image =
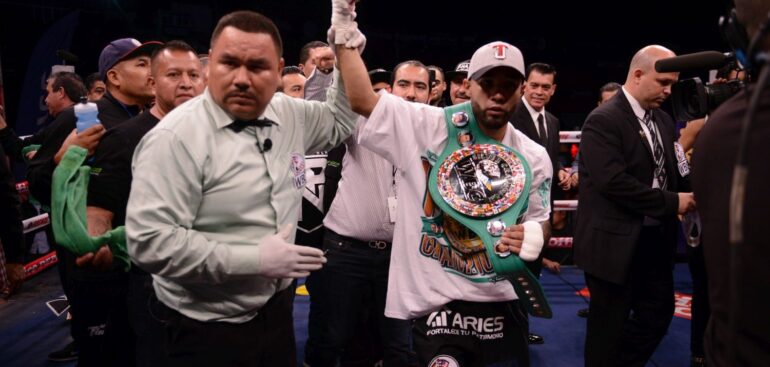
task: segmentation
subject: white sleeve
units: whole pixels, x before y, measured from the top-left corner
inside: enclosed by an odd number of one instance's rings
[[[382,93],[378,102],[369,118],[359,122],[363,124],[359,130],[358,143],[386,159],[400,169],[412,163],[414,157],[418,156],[427,150],[434,150],[446,140],[447,134],[443,109],[423,104],[409,102],[390,94]]]
[[[532,184],[530,188],[528,209],[524,219],[526,221],[533,221],[542,222],[548,220],[551,212],[550,198],[553,170],[550,159],[545,149],[539,146],[528,149],[532,152],[528,156],[528,161],[533,177]]]

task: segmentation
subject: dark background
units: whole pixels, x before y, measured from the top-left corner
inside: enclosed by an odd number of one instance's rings
[[[465,2],[385,0],[364,0],[358,7],[358,22],[368,41],[364,57],[369,68],[382,67],[389,69],[398,62],[408,59],[416,59],[451,70],[457,62],[470,58],[474,50],[489,41],[504,40],[522,49],[526,63],[545,62],[553,64],[558,70],[556,94],[547,108],[563,120],[563,128],[577,127],[595,105],[599,87],[609,81],[624,82],[630,57],[640,48],[649,44],[661,44],[680,54],[712,49],[722,51],[730,50],[718,32],[718,18],[729,10],[731,2],[727,0],[578,1],[568,2],[544,1],[494,1],[474,0]],[[283,36],[286,64],[297,64],[299,48],[308,41],[325,39],[330,17],[329,0],[235,1],[183,1],[151,0],[129,1],[105,0],[59,1],[44,0],[0,1],[0,55],[7,113],[12,126],[16,120],[20,93],[32,52],[38,40],[53,23],[74,11],[79,11],[78,24],[69,50],[80,58],[75,70],[83,76],[96,71],[99,52],[110,40],[133,36],[141,41],[183,39],[201,52],[207,52],[210,34],[219,17],[232,10],[251,9],[267,15],[276,22]]]

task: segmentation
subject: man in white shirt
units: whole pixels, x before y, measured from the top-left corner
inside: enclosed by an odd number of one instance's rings
[[[345,142],[347,150],[342,163],[342,175],[336,195],[324,222],[326,229],[324,248],[328,261],[323,270],[325,307],[323,311],[326,334],[325,340],[319,342],[321,360],[320,365],[333,365],[342,355],[354,331],[366,299],[371,299],[373,319],[379,326],[380,338],[385,366],[406,366],[408,362],[409,340],[409,322],[386,317],[384,313],[389,269],[398,195],[396,178],[399,174],[394,165],[370,150],[358,144],[358,134],[354,132]],[[419,61],[411,60],[398,64],[393,73],[392,94],[407,101],[425,104],[429,102],[429,72],[426,66]]]
[[[338,58],[352,109],[368,119],[358,127],[358,143],[385,158],[397,168],[398,201],[385,316],[414,320],[414,347],[421,365],[481,365],[516,360],[522,365],[528,365],[527,322],[515,301],[519,298],[510,283],[495,281],[501,278],[490,265],[492,256],[503,257],[512,252],[529,261],[536,259],[548,234],[549,201],[551,166],[545,149],[507,123],[519,99],[524,73],[523,58],[518,48],[503,42],[493,42],[478,49],[471,60],[465,85],[470,92],[471,102],[462,106],[472,109],[473,117],[467,114],[457,120],[456,127],[464,122],[481,136],[472,136],[465,130],[451,136],[444,110],[431,106],[407,103],[392,95],[373,93],[362,60],[355,50],[364,39],[353,20],[355,14],[347,0],[333,0],[332,25]],[[500,230],[494,253],[468,247],[479,242],[473,231],[449,217],[449,212],[439,211],[429,192],[427,172],[454,138],[463,144],[477,140],[493,140],[520,153],[531,169],[531,185],[525,194],[527,209],[522,214],[521,222]]]
[[[212,34],[208,86],[203,93],[171,111],[140,141],[133,158],[133,179],[126,220],[128,250],[134,263],[153,274],[153,284],[158,298],[165,307],[169,366],[292,366],[296,361],[292,309],[292,279],[308,276],[311,271],[320,269],[325,260],[322,250],[294,244],[293,225],[296,221],[305,184],[305,153],[330,149],[349,136],[355,124],[355,115],[350,111],[345,94],[337,85],[342,81],[336,77],[325,102],[310,102],[289,97],[276,91],[284,64],[281,39],[275,24],[263,15],[249,11],[236,11],[221,18]]]

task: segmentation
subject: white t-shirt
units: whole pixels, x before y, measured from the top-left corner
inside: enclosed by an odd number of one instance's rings
[[[448,137],[443,109],[427,105],[410,103],[391,95],[383,94],[371,115],[359,131],[359,143],[390,161],[397,169],[398,204],[389,277],[389,283],[385,315],[392,318],[413,319],[434,311],[453,300],[480,302],[495,302],[518,299],[512,286],[508,281],[484,282],[478,280],[494,277],[486,252],[482,251],[465,258],[450,250],[448,243],[422,231],[425,217],[424,205],[430,198],[427,186],[426,162],[433,163],[443,151]],[[545,149],[509,125],[502,143],[522,154],[528,163],[534,177],[531,185],[528,208],[523,220],[548,221],[550,210],[550,187],[552,175],[551,162]]]

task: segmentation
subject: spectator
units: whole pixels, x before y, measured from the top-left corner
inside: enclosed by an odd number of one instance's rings
[[[406,321],[386,317],[384,313],[395,218],[393,207],[397,203],[396,180],[401,174],[394,165],[373,152],[357,144],[358,135],[354,133],[345,143],[347,150],[342,163],[342,175],[337,193],[324,221],[326,232],[324,239],[324,247],[329,261],[323,270],[325,306],[323,312],[327,338],[319,343],[322,366],[331,366],[337,363],[351,342],[366,299],[371,293],[374,321],[379,326],[380,340],[383,348],[384,366],[406,366],[408,362],[409,340],[409,325]],[[429,70],[420,61],[404,61],[395,67],[392,88],[393,94],[407,101],[425,104],[429,103]]]
[[[431,82],[430,91],[431,95],[430,100],[430,104],[439,107],[443,107],[446,105],[444,99],[444,93],[446,90],[447,86],[443,69],[435,65],[431,65],[427,68],[434,73],[434,77]]]
[[[392,79],[391,81],[392,73],[384,69],[374,69],[368,72],[373,88],[374,92],[377,93],[383,89],[389,93],[392,91],[391,86]]]
[[[19,199],[16,189],[14,177],[8,164],[8,160],[1,146],[0,147],[0,215],[1,219],[0,224],[0,304],[18,290],[24,280],[23,256],[24,248],[22,221],[19,205]]]
[[[454,69],[446,72],[446,78],[449,82],[449,95],[452,106],[453,105],[459,104],[470,100],[467,89],[464,82],[466,79],[470,60],[465,60],[465,61],[458,63]]]
[[[300,50],[298,67],[306,77],[310,78],[316,69],[325,74],[328,74],[332,72],[336,58],[332,50],[329,45],[321,41],[311,41],[304,45]]]
[[[62,111],[47,130],[40,149],[28,165],[27,174],[31,194],[45,206],[51,206],[52,174],[58,163],[70,145],[78,145],[93,152],[105,131],[113,128],[128,119],[138,114],[153,97],[153,92],[149,85],[150,53],[161,44],[157,42],[141,43],[135,39],[126,38],[113,41],[102,50],[99,60],[100,75],[105,81],[107,91],[102,99],[95,102],[99,110],[98,118],[102,122],[79,133],[75,129],[77,119],[72,108]],[[106,302],[117,304],[120,299],[125,306],[125,293],[109,292],[110,301],[93,294],[101,289],[98,282],[104,275],[89,268],[75,267],[75,255],[63,248],[57,248],[61,268],[64,272],[62,282],[71,305],[72,321],[71,325],[74,342],[81,353],[78,357],[80,366],[103,366],[111,351],[102,347],[103,324],[88,322],[100,319],[98,307]],[[72,359],[78,353],[71,344],[63,349],[49,354],[49,359],[60,361]],[[130,358],[120,359],[121,363],[134,363]],[[93,319],[88,318],[95,308],[96,312]]]
[[[106,86],[104,82],[100,73],[96,72],[89,75],[86,79],[86,86],[88,93],[87,97],[89,101],[93,102],[101,99],[106,92]]]
[[[193,48],[181,41],[169,41],[154,51],[151,60],[151,85],[155,93],[155,105],[107,132],[95,150],[88,190],[87,220],[90,235],[95,236],[125,224],[125,213],[132,180],[131,160],[136,146],[144,135],[150,130],[168,113],[181,104],[201,94],[204,88],[202,67]],[[127,293],[128,303],[127,317],[135,336],[136,366],[166,366],[163,325],[152,313],[155,298],[150,274],[133,265],[125,282],[119,274],[112,274],[123,270],[111,268],[112,255],[108,247],[104,246],[96,254],[92,253],[79,257],[76,262],[81,266],[93,266],[106,271],[102,280],[102,294]],[[92,312],[87,318],[103,317],[109,333],[116,330],[110,326],[117,325],[126,318],[125,299],[116,298],[112,299],[102,298],[116,303],[105,302],[98,307],[99,312]],[[129,344],[117,347],[130,349]],[[115,340],[114,336],[107,335],[108,340]]]
[[[77,103],[82,96],[86,95],[86,89],[78,75],[70,72],[58,72],[49,77],[47,81],[45,102],[49,113],[49,117],[54,118],[58,117],[61,112]],[[3,116],[0,113],[0,140],[8,156],[14,161],[21,162],[34,156],[34,151],[23,154],[24,148],[31,145],[41,144],[46,139],[46,135],[51,131],[47,127],[37,132],[31,137],[21,140],[7,124]]]
[[[279,91],[291,97],[302,99],[304,98],[304,89],[307,79],[299,68],[295,66],[285,66],[281,74],[281,84]]]

